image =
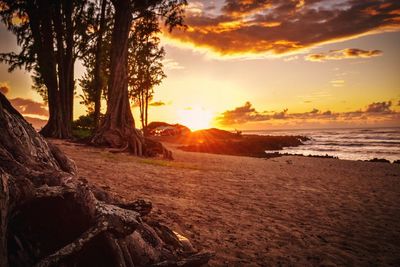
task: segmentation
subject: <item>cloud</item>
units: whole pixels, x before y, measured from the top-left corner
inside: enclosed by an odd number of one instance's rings
[[[167,104],[165,102],[159,101],[155,101],[157,102],[152,102],[148,105],[156,107],[162,106],[164,106]]]
[[[299,59],[299,57],[297,56],[289,56],[291,57],[287,57],[283,59],[286,63],[287,62],[293,61]]]
[[[178,70],[186,68],[183,66],[178,62],[172,59],[164,59],[162,62],[163,65],[165,69],[172,70]]]
[[[392,102],[391,101],[385,102],[386,101],[382,102],[375,102],[368,105],[366,111],[368,113],[383,113],[392,112],[390,108],[392,106]]]
[[[216,120],[219,124],[225,126],[242,124],[254,122],[262,122],[275,120],[276,121],[325,121],[329,120],[334,121],[348,121],[373,120],[377,121],[392,120],[400,121],[400,112],[397,112],[390,109],[392,104],[390,100],[387,102],[375,102],[370,104],[363,110],[358,110],[347,112],[338,112],[336,113],[329,110],[324,111],[314,108],[308,112],[296,113],[289,113],[288,108],[280,112],[266,112],[260,113],[254,108],[250,102],[246,102],[243,106],[237,107],[232,110],[228,110],[222,113]]]
[[[43,116],[47,117],[48,115],[47,105],[44,103],[37,102],[33,100],[29,99],[21,98],[13,98],[15,99],[10,99],[10,103],[14,106],[14,108],[18,111],[23,115],[28,115],[26,114],[33,115]]]
[[[189,44],[193,47],[204,47],[221,55],[237,55],[261,53],[283,54],[306,49],[322,43],[332,42],[355,38],[362,35],[386,31],[400,30],[400,2],[393,0],[380,1],[364,0],[347,0],[337,1],[315,0],[306,1],[268,0],[226,0],[218,12],[208,12],[207,8],[202,8],[200,13],[201,5],[197,5],[194,12],[189,12],[186,17],[185,22],[188,26],[187,31],[179,30],[164,34],[174,40]],[[355,51],[349,50],[349,55]]]
[[[19,112],[29,121],[29,120],[34,121],[36,125],[42,124],[43,120],[31,116],[27,116],[25,115],[30,115],[44,117],[48,117],[48,111],[47,106],[45,103],[37,102],[31,99],[21,98],[15,98],[13,99],[9,99],[10,102],[15,109]],[[0,92],[6,95],[10,90],[10,88],[8,84],[4,82],[0,84]]]
[[[384,53],[380,50],[365,50],[354,48],[346,48],[348,49],[336,50],[332,50],[326,53],[309,54],[304,58],[309,61],[320,62],[330,60],[353,59],[356,58],[367,58],[379,56],[383,54]]]
[[[234,109],[223,112],[221,116],[217,118],[217,120],[220,124],[225,125],[241,124],[252,121],[261,121],[268,120],[269,116],[261,114],[255,110],[250,102],[246,102],[243,106],[237,107]]]
[[[4,95],[8,93],[10,90],[10,88],[7,83],[0,83],[0,92],[4,94]]]
[[[334,80],[330,81],[331,85],[334,87],[343,87],[345,83],[345,81],[343,80]]]
[[[44,127],[47,122],[47,120],[45,120],[38,118],[28,116],[24,116],[24,117],[36,130],[40,130],[43,126]]]

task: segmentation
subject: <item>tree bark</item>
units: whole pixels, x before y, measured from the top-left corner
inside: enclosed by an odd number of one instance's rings
[[[111,59],[110,74],[108,88],[108,101],[107,110],[104,119],[91,140],[92,144],[112,147],[114,152],[128,151],[132,154],[138,156],[153,156],[160,154],[165,158],[172,159],[172,152],[168,150],[159,143],[155,145],[154,141],[146,143],[143,134],[135,128],[135,123],[130,106],[128,90],[128,50],[129,34],[131,30],[132,22],[132,4],[130,0],[114,0],[113,3],[115,10],[115,18],[111,46]]]
[[[108,89],[108,105],[104,120],[91,141],[96,144],[105,145],[122,150],[129,150],[132,154],[140,156],[144,155],[144,139],[141,133],[135,128],[135,124],[130,107],[128,92],[128,39],[132,21],[132,15],[131,4],[129,0],[114,0],[113,4],[115,8],[115,16],[114,27],[112,35],[111,52],[111,65]]]
[[[94,105],[94,115],[95,129],[98,129],[100,121],[101,101],[101,97],[103,89],[103,79],[101,73],[102,68],[103,46],[103,36],[105,28],[105,15],[107,4],[107,0],[102,0],[101,7],[100,19],[99,28],[96,47],[95,59],[94,78],[94,83],[93,81],[95,94]]]
[[[139,97],[140,105],[140,115],[141,119],[142,129],[144,129],[145,125],[145,116],[144,118],[145,112],[144,114],[145,106],[145,99],[144,92],[142,89],[140,92],[140,99]]]
[[[63,11],[65,18],[65,51],[63,63],[64,63],[65,75],[64,79],[66,84],[65,87],[66,93],[65,91],[64,119],[65,125],[68,135],[72,136],[73,107],[74,93],[75,86],[74,77],[74,64],[75,60],[74,53],[74,31],[72,19],[73,7],[73,1],[67,0],[63,0]]]
[[[37,2],[31,1],[27,1],[27,11],[29,19],[29,23],[34,41],[34,47],[38,62],[39,70],[42,78],[47,89],[49,112],[49,118],[47,123],[41,131],[42,135],[47,137],[62,138],[69,138],[71,134],[70,124],[72,120],[73,92],[74,88],[73,79],[73,69],[72,54],[64,53],[63,38],[63,31],[61,17],[57,10],[53,5],[60,2],[54,3],[48,0],[38,0]],[[54,50],[53,32],[53,20],[56,33],[57,47],[57,54]],[[68,46],[68,52],[72,50]],[[68,42],[73,42],[69,39]]]
[[[131,203],[126,203],[102,190],[90,185],[84,178],[78,178],[75,164],[56,147],[42,138],[11,105],[0,92],[0,266],[150,266],[198,266],[208,261],[213,254],[197,252],[167,227],[145,217],[151,211],[151,203],[142,200]]]
[[[150,99],[149,92],[149,90],[146,90],[145,109],[144,107],[144,120],[145,120],[143,129],[145,129],[148,125],[148,107]]]

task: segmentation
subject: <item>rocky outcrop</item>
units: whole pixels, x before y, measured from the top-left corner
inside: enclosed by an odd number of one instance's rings
[[[272,136],[250,135],[243,135],[239,133],[234,133],[217,129],[208,129],[191,133],[182,143],[183,145],[178,148],[187,151],[220,154],[259,157],[269,157],[265,152],[269,150],[280,150],[286,147],[293,147],[302,145],[304,141],[308,140],[308,138],[303,136]]]
[[[170,124],[163,122],[151,122],[145,129],[144,131],[146,136],[182,136],[190,133],[191,132],[189,128],[185,126],[178,124]]]

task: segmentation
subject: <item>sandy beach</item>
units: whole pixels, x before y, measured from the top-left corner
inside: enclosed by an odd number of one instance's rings
[[[196,248],[215,251],[216,255],[210,262],[211,266],[400,266],[400,164],[363,162],[289,156],[267,159],[186,152],[172,148],[175,160],[171,161],[134,157],[127,154],[112,154],[106,150],[63,141],[53,141],[78,165],[79,175],[93,183],[121,196],[127,200],[146,198],[153,202],[152,216],[162,221],[176,231],[188,237]]]

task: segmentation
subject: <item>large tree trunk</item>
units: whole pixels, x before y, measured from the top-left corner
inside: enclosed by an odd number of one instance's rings
[[[71,19],[72,13],[72,1],[66,1],[68,2],[57,0],[59,1],[54,1],[53,17],[54,29],[56,38],[57,52],[57,62],[58,92],[60,100],[60,110],[62,118],[64,131],[65,133],[63,138],[67,138],[72,136],[72,128],[71,126],[73,118],[73,94],[74,90],[73,69],[73,61],[74,61],[72,53],[73,45],[73,32]]]
[[[67,0],[62,0],[62,9],[64,14],[65,22],[65,47],[64,60],[63,60],[65,72],[64,74],[65,86],[65,92],[64,96],[65,100],[64,105],[64,121],[65,125],[68,135],[72,136],[73,109],[74,92],[75,88],[74,73],[74,66],[75,58],[73,48],[74,50],[74,29],[72,20],[73,6],[73,1]]]
[[[127,0],[114,0],[113,4],[115,8],[115,18],[111,46],[111,64],[108,91],[108,102],[107,109],[104,120],[92,139],[92,143],[110,146],[121,151],[128,151],[135,155],[140,156],[146,155],[145,142],[143,135],[135,127],[134,119],[131,111],[128,93],[128,39],[132,24],[132,12],[131,1]]]
[[[95,95],[94,104],[94,115],[95,129],[98,129],[100,121],[101,101],[101,97],[104,85],[103,86],[102,69],[103,47],[103,36],[105,29],[105,15],[107,4],[107,0],[102,0],[98,34],[96,48],[95,58],[94,79],[93,83]]]
[[[53,33],[53,26],[52,21],[55,15],[57,19],[61,19],[58,14],[55,14],[52,1],[46,0],[38,0],[37,2],[31,1],[27,1],[27,12],[34,42],[34,47],[37,57],[40,74],[47,89],[49,112],[49,118],[47,123],[41,131],[42,135],[47,137],[62,138],[69,138],[71,135],[71,131],[65,116],[65,97],[59,92],[65,92],[67,84],[65,79],[65,75],[68,70],[64,69],[64,64],[60,64],[63,59],[63,40],[61,36],[63,30],[56,20],[54,22],[56,31],[58,28],[57,41],[58,48],[57,55],[54,50]],[[59,68],[57,73],[57,63]],[[73,87],[72,89],[72,97],[73,95]],[[70,105],[72,106],[72,101]]]
[[[75,164],[62,153],[58,148],[44,140],[23,118],[11,105],[0,92],[0,266],[198,266],[207,262],[213,253],[197,253],[187,240],[180,238],[167,227],[145,216],[151,211],[151,202],[140,200],[130,203],[126,203],[91,185],[83,178],[78,178]]]

